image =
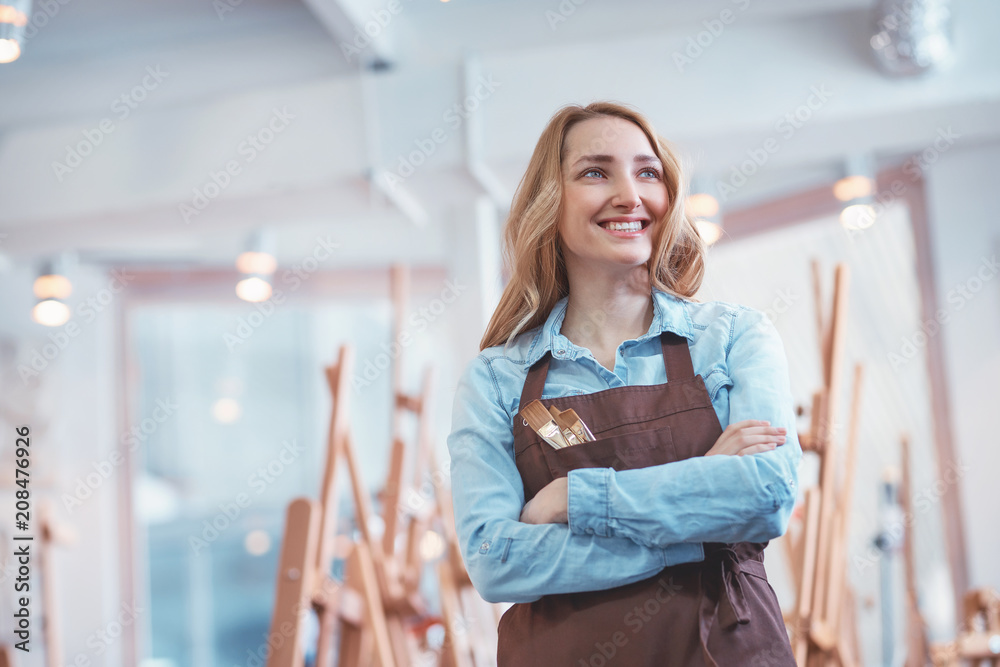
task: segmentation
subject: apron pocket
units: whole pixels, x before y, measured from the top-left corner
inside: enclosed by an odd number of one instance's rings
[[[621,470],[640,468],[672,462],[677,459],[669,425],[657,428],[599,438],[593,441],[558,449],[553,448],[546,444],[542,445],[543,454],[553,478],[566,477],[571,470],[583,468],[610,468]]]

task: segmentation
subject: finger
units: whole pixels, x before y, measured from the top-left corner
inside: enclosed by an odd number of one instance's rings
[[[763,426],[751,426],[740,429],[740,432],[745,434],[760,435],[785,435],[787,431],[786,427]]]
[[[741,448],[749,446],[753,446],[761,444],[780,444],[784,443],[786,439],[785,436],[777,435],[753,435],[755,436],[742,435],[737,441],[737,447]]]

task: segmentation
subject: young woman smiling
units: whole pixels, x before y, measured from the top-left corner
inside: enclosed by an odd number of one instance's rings
[[[485,600],[516,602],[499,623],[499,666],[654,665],[795,665],[781,613],[763,567],[763,546],[784,532],[796,497],[798,443],[783,345],[771,322],[758,310],[726,302],[700,302],[692,298],[703,280],[705,247],[684,211],[682,169],[672,149],[641,114],[623,105],[605,102],[561,108],[544,129],[516,194],[503,236],[511,278],[481,342],[479,355],[468,364],[457,388],[449,444],[456,525],[470,579]],[[574,409],[596,439],[557,450],[538,435],[518,412],[536,398],[561,410]]]

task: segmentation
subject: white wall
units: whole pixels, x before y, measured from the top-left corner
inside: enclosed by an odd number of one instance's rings
[[[1000,156],[1000,142],[947,152],[927,171],[930,228],[936,277],[935,286],[938,304],[951,315],[939,332],[943,343],[956,456],[968,469],[960,484],[968,553],[969,583],[971,587],[990,586],[1000,591],[1000,532],[996,518],[997,498],[997,472],[1000,468],[1000,433],[995,422],[1000,396],[997,386],[1000,367],[1000,269],[995,264],[1000,254],[1000,190],[996,183],[996,171]]]
[[[116,362],[115,299],[103,312],[73,316],[77,329],[43,327],[30,320],[32,275],[29,271],[15,271],[4,274],[0,284],[0,340],[4,347],[0,359],[0,426],[3,436],[3,470],[12,472],[14,427],[26,424],[31,427],[31,482],[32,522],[30,534],[35,534],[31,600],[32,622],[31,653],[17,655],[18,664],[27,667],[42,666],[44,656],[41,617],[41,586],[37,556],[39,528],[36,515],[43,499],[52,503],[55,519],[75,534],[75,543],[54,549],[55,591],[65,664],[72,664],[82,653],[97,667],[121,664],[119,640],[106,644],[96,633],[107,630],[119,614],[117,488],[123,468],[105,463],[106,477],[92,477],[93,494],[68,509],[62,494],[70,493],[118,447],[115,402]],[[107,296],[108,279],[102,272],[83,270],[74,273],[74,292],[68,301],[72,308],[90,297]],[[17,367],[30,364],[36,358],[40,372],[23,381]],[[13,490],[6,484],[0,495],[4,507],[13,507]],[[3,530],[10,535],[14,517],[4,512]],[[13,587],[3,584],[3,609],[7,608]],[[6,540],[2,548],[9,553],[11,541]],[[11,638],[4,633],[0,640],[9,642]],[[140,613],[139,622],[149,622]]]

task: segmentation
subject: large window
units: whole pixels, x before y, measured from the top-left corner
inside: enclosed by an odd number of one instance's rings
[[[318,496],[331,403],[322,367],[333,362],[340,342],[354,343],[357,368],[364,370],[367,360],[376,360],[391,330],[389,301],[352,299],[315,307],[276,304],[273,311],[237,301],[228,305],[175,303],[134,306],[130,317],[137,369],[132,378],[134,410],[156,422],[135,454],[134,503],[137,533],[139,580],[145,579],[152,620],[140,652],[159,666],[194,667],[253,664],[248,652],[262,645],[269,626],[285,507],[296,495]],[[356,386],[352,399],[352,430],[364,475],[372,490],[383,476],[389,440],[390,372],[383,369]],[[411,351],[417,357],[424,346],[418,341]],[[340,504],[342,515],[351,510],[346,500]]]

